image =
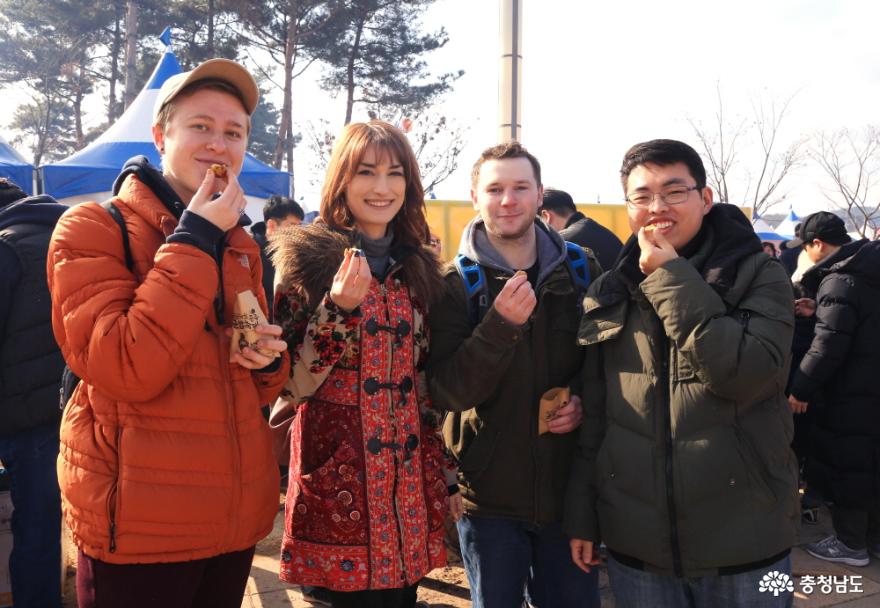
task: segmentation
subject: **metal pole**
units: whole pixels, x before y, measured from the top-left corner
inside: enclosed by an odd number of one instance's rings
[[[499,142],[521,139],[522,119],[521,84],[522,80],[522,0],[500,0],[500,35],[501,51],[499,77]]]

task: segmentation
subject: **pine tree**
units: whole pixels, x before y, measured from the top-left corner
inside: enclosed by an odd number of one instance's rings
[[[239,10],[249,45],[256,50],[265,52],[280,69],[263,73],[267,81],[283,91],[281,115],[271,164],[279,170],[286,161],[287,171],[293,176],[293,149],[300,136],[293,133],[293,80],[304,72],[314,60],[310,47],[324,29],[330,29],[346,8],[344,0],[266,0],[258,4],[247,4]]]
[[[449,38],[444,28],[426,34],[422,30],[421,17],[433,0],[348,0],[343,18],[334,22],[342,27],[324,29],[313,45],[313,52],[324,64],[322,87],[330,92],[346,94],[345,124],[351,121],[354,104],[358,103],[382,107],[384,114],[393,113],[404,114],[421,112],[437,98],[450,89],[454,80],[462,75],[463,71],[431,77],[424,59],[425,55],[444,46]]]
[[[0,82],[25,84],[32,93],[31,101],[15,114],[14,127],[26,130],[23,138],[32,140],[35,165],[46,159],[62,157],[69,153],[69,137],[55,138],[52,133],[73,133],[73,149],[85,145],[82,117],[82,106],[85,96],[93,90],[94,76],[92,50],[99,41],[108,16],[91,2],[84,0],[67,0],[46,11],[45,4],[36,0],[0,0]]]

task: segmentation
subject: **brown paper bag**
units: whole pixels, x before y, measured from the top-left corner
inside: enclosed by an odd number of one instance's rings
[[[539,408],[538,433],[543,434],[549,431],[548,422],[554,418],[558,409],[569,403],[570,393],[569,387],[554,387],[545,392],[542,396],[540,401]]]
[[[277,351],[257,348],[257,342],[261,336],[254,329],[259,325],[267,325],[268,321],[263,314],[256,297],[250,289],[237,294],[232,317],[232,323],[233,331],[230,348],[230,357],[248,347],[266,356],[275,358],[281,355]]]

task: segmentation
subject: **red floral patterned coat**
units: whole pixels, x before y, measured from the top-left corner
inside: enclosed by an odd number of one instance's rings
[[[294,358],[290,379],[272,413],[274,427],[280,418],[290,420],[289,482],[285,508],[285,532],[282,545],[280,578],[290,583],[319,586],[341,591],[393,588],[414,584],[434,568],[445,565],[443,522],[448,503],[446,482],[443,474],[444,454],[436,416],[431,415],[420,376],[427,353],[427,330],[423,312],[399,277],[399,268],[392,268],[382,284],[374,277],[368,294],[354,314],[343,313],[325,295],[316,307],[309,308],[299,289],[285,289],[283,276],[276,292],[275,319],[283,327]]]

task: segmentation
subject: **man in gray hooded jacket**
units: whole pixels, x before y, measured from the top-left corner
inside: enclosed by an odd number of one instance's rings
[[[466,227],[459,250],[486,286],[468,290],[456,267],[446,271],[447,288],[442,302],[432,308],[429,320],[432,337],[428,376],[434,404],[449,411],[444,430],[445,439],[460,463],[460,484],[466,515],[456,522],[475,608],[521,606],[526,585],[532,606],[561,608],[599,606],[595,573],[582,573],[570,562],[567,539],[560,528],[564,492],[581,415],[579,373],[583,352],[576,342],[580,295],[573,278],[564,240],[535,217],[542,198],[539,162],[519,144],[513,141],[485,150],[473,168],[471,197],[479,215]],[[568,388],[571,396],[549,421],[547,432],[539,433],[539,403],[543,394],[551,388]],[[590,259],[590,276],[598,276],[600,268]]]

